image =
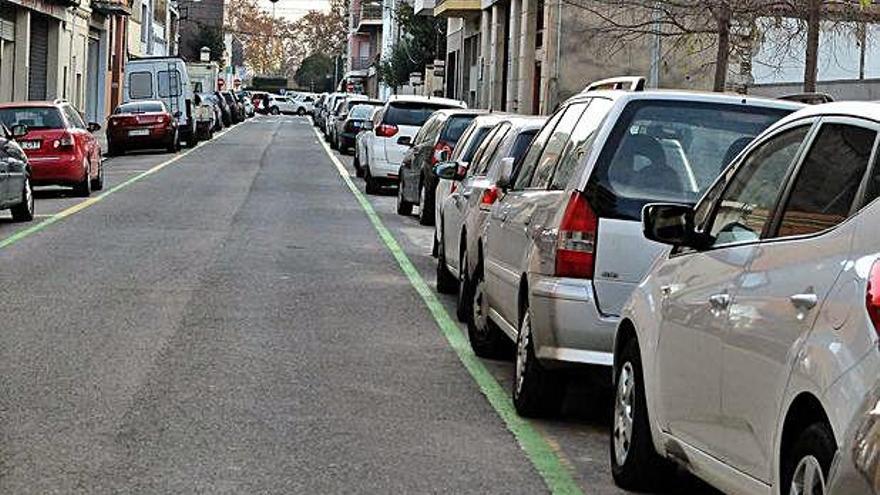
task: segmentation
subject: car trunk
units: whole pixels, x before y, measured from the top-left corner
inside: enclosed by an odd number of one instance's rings
[[[41,129],[29,131],[24,137],[17,140],[22,148],[29,157],[53,156],[58,154],[59,150],[54,146],[54,142],[69,134],[65,129]]]

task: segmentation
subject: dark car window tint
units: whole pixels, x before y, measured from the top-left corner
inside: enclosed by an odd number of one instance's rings
[[[513,189],[524,189],[531,181],[532,176],[543,148],[556,126],[563,113],[562,111],[558,111],[549,120],[534,139],[521,162],[517,165],[515,173],[515,178],[513,182]]]
[[[160,112],[164,111],[164,105],[159,102],[142,102],[138,103],[127,103],[119,106],[114,113],[118,114],[123,113],[135,113],[156,112]]]
[[[799,171],[782,218],[778,233],[779,237],[813,234],[833,227],[847,219],[869,162],[877,132],[865,128],[842,124],[823,124]]]
[[[458,142],[464,132],[476,116],[474,115],[455,115],[449,118],[441,134],[440,139],[445,142],[454,145]]]
[[[450,107],[439,105],[433,105],[417,102],[396,102],[388,105],[383,119],[385,124],[415,126],[422,126],[435,111]]]
[[[528,130],[521,133],[517,136],[508,154],[508,157],[513,157],[515,161],[521,159],[527,150],[530,144],[533,140],[539,129],[531,129],[533,130]]]
[[[129,77],[129,97],[132,99],[138,99],[153,98],[152,79],[152,72],[132,72]]]
[[[465,143],[466,146],[462,149],[459,159],[466,163],[470,163],[473,159],[479,147],[486,138],[491,128],[483,126],[475,129],[468,140]]]
[[[576,125],[569,143],[560,160],[554,173],[550,188],[556,190],[564,189],[574,171],[590,150],[598,128],[613,105],[611,100],[600,98],[594,98]]]
[[[552,176],[553,170],[555,169],[561,155],[568,143],[576,125],[587,106],[586,102],[572,104],[567,108],[543,150],[529,188],[547,189]]]
[[[504,122],[499,128],[497,133],[492,137],[491,141],[486,148],[479,162],[474,164],[475,168],[475,175],[486,175],[495,155],[509,133],[512,126],[510,123]]]
[[[770,139],[757,148],[748,156],[723,194],[715,210],[715,215],[710,232],[711,243],[714,247],[736,243],[757,240],[761,235],[770,218],[789,169],[809,130],[809,126],[802,126],[787,131]]]
[[[53,107],[23,107],[21,108],[4,108],[0,109],[0,121],[9,129],[16,125],[27,125],[29,129],[61,129],[65,127],[65,123],[58,109]]]

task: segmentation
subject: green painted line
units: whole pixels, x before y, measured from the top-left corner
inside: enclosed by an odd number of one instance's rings
[[[511,432],[552,493],[563,495],[583,494],[567,468],[547,441],[528,421],[517,414],[508,393],[497,381],[473,352],[467,339],[415,267],[365,196],[356,186],[342,163],[334,156],[325,142],[318,135],[318,139],[333,162],[346,185],[365,212],[381,239],[393,256],[415,290],[420,295],[447,341],[497,413]]]

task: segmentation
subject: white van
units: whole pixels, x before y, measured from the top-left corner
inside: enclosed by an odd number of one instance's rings
[[[126,63],[123,93],[123,103],[139,100],[160,100],[164,102],[170,113],[177,118],[180,140],[184,141],[190,146],[195,144],[195,120],[193,116],[192,100],[193,95],[186,66],[182,58],[176,57],[145,57],[131,59]]]

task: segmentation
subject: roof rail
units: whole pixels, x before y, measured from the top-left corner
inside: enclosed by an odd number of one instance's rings
[[[778,99],[782,100],[798,102],[813,105],[833,102],[834,98],[830,94],[814,92],[815,93],[803,93],[780,96]]]
[[[606,79],[594,82],[590,84],[586,87],[585,92],[603,90],[644,91],[646,84],[646,80],[644,77],[634,76],[624,76],[622,77],[618,77]]]
[[[59,104],[64,104],[68,102],[68,100],[64,98],[58,98],[54,100],[53,103],[54,104],[58,105]]]

